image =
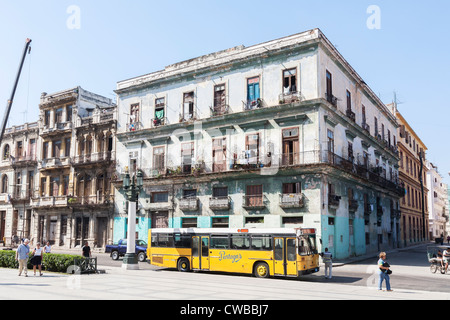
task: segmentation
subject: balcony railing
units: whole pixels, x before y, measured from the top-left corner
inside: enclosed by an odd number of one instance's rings
[[[355,212],[358,210],[359,205],[357,200],[350,199],[348,203],[349,211],[354,213]]]
[[[337,103],[338,99],[334,96],[332,94],[326,93],[325,92],[325,96],[326,100],[334,106],[337,107]]]
[[[45,197],[35,198],[31,199],[31,206],[34,207],[67,207],[69,197],[67,196],[43,196]]]
[[[300,102],[302,99],[302,97],[300,92],[290,92],[288,93],[283,93],[279,95],[279,103],[282,104],[288,104],[296,102]]]
[[[69,205],[109,205],[113,203],[115,198],[111,195],[92,195],[90,196],[83,196],[69,197],[68,202]]]
[[[205,174],[248,171],[261,171],[265,170],[274,174],[279,170],[294,169],[299,166],[322,164],[327,164],[362,178],[378,184],[399,194],[404,196],[404,187],[400,185],[395,174],[389,181],[384,175],[384,171],[361,164],[354,158],[346,159],[337,155],[334,152],[313,150],[296,153],[274,154],[272,153],[258,154],[252,157],[243,156],[240,158],[230,159],[218,162],[212,161],[209,162],[192,160],[191,170],[183,170],[182,165],[160,166],[156,168],[142,168],[145,178],[155,178],[166,177],[187,176],[192,175],[199,176]]]
[[[356,122],[356,115],[351,109],[347,109],[346,112],[347,117],[348,117],[354,122]]]
[[[210,107],[211,117],[219,116],[227,114],[230,112],[230,107],[227,105],[217,105],[219,106],[214,106]]]
[[[262,209],[266,207],[268,203],[268,199],[263,195],[244,195],[243,198],[243,207],[247,209]]]
[[[301,208],[305,205],[303,200],[304,198],[303,194],[297,193],[293,193],[289,194],[280,194],[280,204],[279,204],[281,208]]]
[[[362,123],[362,129],[365,130],[370,136],[370,126],[366,123]]]
[[[76,165],[89,164],[106,161],[111,161],[114,157],[114,152],[108,152],[110,151],[106,152],[102,152],[83,155],[79,155],[71,158],[72,165]]]
[[[167,125],[169,124],[168,119],[164,117],[165,118],[155,118],[151,120],[151,127],[154,128],[155,128]]]
[[[341,197],[334,194],[328,194],[328,206],[332,208],[336,209],[338,208],[340,203]]]
[[[252,110],[262,108],[264,107],[262,98],[261,100],[259,97],[258,99],[254,100],[243,101],[243,111]]]
[[[185,211],[197,211],[199,208],[199,198],[195,196],[196,197],[184,197],[180,199],[179,200],[179,209]]]
[[[211,197],[209,200],[209,208],[212,210],[229,210],[230,208],[230,204],[231,202],[230,197],[226,196],[227,197]]]

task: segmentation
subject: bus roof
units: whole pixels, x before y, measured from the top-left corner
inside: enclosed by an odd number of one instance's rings
[[[311,228],[158,228],[149,230],[153,233],[163,233],[189,234],[269,234],[292,235],[311,234],[315,234],[315,229]]]

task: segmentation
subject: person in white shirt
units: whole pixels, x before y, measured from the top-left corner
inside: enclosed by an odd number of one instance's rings
[[[33,251],[33,257],[31,261],[31,262],[33,266],[34,276],[36,276],[36,266],[38,266],[39,272],[41,277],[43,275],[42,272],[42,257],[44,252],[42,247],[40,247],[40,243],[39,242],[36,244],[36,248]]]
[[[44,253],[51,253],[51,247],[50,242],[47,242],[45,247],[44,248]]]
[[[445,265],[445,271],[446,273],[449,265],[450,255],[450,248],[448,248],[444,250],[443,255],[443,262]]]
[[[323,261],[325,265],[325,278],[332,279],[332,255],[328,250],[328,248],[325,248],[325,252],[321,254]]]

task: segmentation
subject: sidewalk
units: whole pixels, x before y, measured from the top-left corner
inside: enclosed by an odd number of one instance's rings
[[[71,275],[51,273],[44,273],[43,277],[33,276],[32,270],[28,272],[28,277],[18,277],[16,269],[0,269],[0,285],[6,289],[0,291],[0,300],[111,300],[195,300],[199,301],[208,300],[251,300],[255,301],[274,300],[286,301],[293,300],[450,300],[450,293],[430,292],[406,289],[401,289],[390,292],[377,291],[375,287],[346,285],[312,281],[289,280],[277,278],[259,279],[253,277],[224,275],[207,273],[183,273],[172,271],[134,270],[128,271],[115,267],[105,267],[106,274],[82,275]]]
[[[338,267],[367,260],[373,260],[375,264],[379,258],[377,254],[373,253],[369,254],[367,254],[359,256],[351,257],[343,259],[333,259],[333,267]],[[434,245],[434,243],[429,242],[431,243],[424,243],[408,247],[402,248],[393,249],[385,251],[388,255],[393,253],[397,253],[402,251],[406,251],[416,249],[421,247],[425,247],[429,245]],[[320,265],[322,267],[325,265],[321,262]]]

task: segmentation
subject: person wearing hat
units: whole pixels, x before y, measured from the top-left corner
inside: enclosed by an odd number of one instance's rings
[[[25,239],[23,243],[19,246],[16,252],[16,259],[19,263],[19,276],[21,276],[23,269],[26,277],[27,277],[27,270],[28,272],[27,265],[29,256],[30,248],[28,245],[29,241],[28,239]]]

